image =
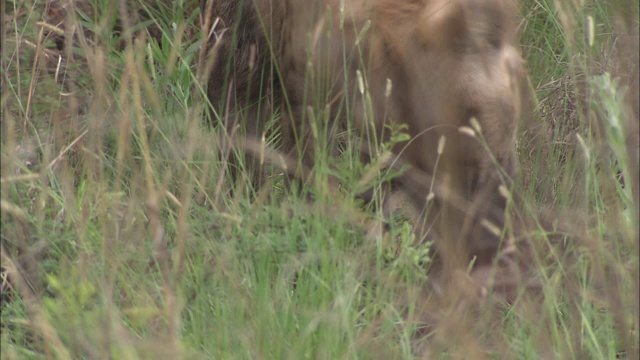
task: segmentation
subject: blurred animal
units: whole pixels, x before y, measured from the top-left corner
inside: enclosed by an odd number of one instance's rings
[[[474,255],[478,261],[492,261],[499,248],[507,200],[498,190],[503,181],[516,172],[516,132],[520,116],[525,69],[515,45],[515,0],[223,0],[202,1],[202,10],[211,36],[209,41],[212,60],[208,82],[208,98],[219,113],[240,108],[229,127],[244,126],[247,137],[259,137],[264,130],[264,115],[280,105],[284,150],[300,158],[303,165],[313,169],[313,120],[333,131],[333,137],[349,118],[363,138],[375,134],[377,143],[388,140],[391,132],[386,124],[406,124],[411,140],[395,145],[393,163],[409,165],[409,169],[396,180],[398,190],[405,193],[416,208],[429,210],[426,223],[418,228],[422,235],[433,228],[437,246],[446,264],[465,266]],[[313,112],[323,114],[321,121]],[[373,152],[363,148],[363,154]]]

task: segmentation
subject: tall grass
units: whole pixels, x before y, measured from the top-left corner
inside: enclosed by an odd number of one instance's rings
[[[514,232],[534,284],[518,282],[511,302],[502,302],[499,289],[477,296],[473,279],[463,274],[453,291],[430,286],[428,245],[418,241],[401,215],[386,220],[377,208],[364,206],[354,193],[366,184],[377,196],[386,178],[377,173],[376,156],[371,164],[360,163],[357,142],[346,133],[340,143],[341,157],[320,140],[315,156],[318,181],[302,192],[288,189],[281,174],[286,158],[277,152],[278,129],[270,129],[264,143],[257,141],[256,152],[274,165],[269,179],[256,189],[248,176],[232,176],[231,165],[240,167],[240,174],[250,174],[241,161],[229,165],[227,136],[221,126],[209,128],[204,120],[204,89],[199,85],[204,59],[199,52],[205,35],[198,30],[199,8],[193,1],[115,2],[104,0],[67,2],[14,0],[3,2],[1,191],[2,261],[1,357],[6,358],[394,358],[445,357],[468,358],[638,358],[638,215],[638,4],[546,0],[522,2],[522,51],[528,63],[533,101],[517,142],[521,172],[512,190]],[[342,180],[340,193],[328,184],[329,173]],[[321,107],[309,116],[324,117]],[[315,129],[321,136],[331,129]]]

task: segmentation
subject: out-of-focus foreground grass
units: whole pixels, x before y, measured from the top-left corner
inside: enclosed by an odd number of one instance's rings
[[[638,64],[638,3],[554,0],[522,1],[521,50],[527,62],[534,99],[519,136],[518,149],[521,173],[512,189],[519,236],[537,286],[516,283],[516,298],[506,303],[498,294],[465,292],[471,277],[435,292],[429,282],[427,245],[416,241],[408,223],[395,216],[383,232],[381,212],[363,204],[350,191],[374,166],[359,163],[356,151],[346,148],[339,159],[320,159],[317,165],[344,181],[339,197],[321,182],[303,192],[289,192],[277,172],[258,190],[243,176],[229,177],[228,148],[222,127],[209,127],[204,120],[205,91],[199,84],[203,62],[198,1],[78,1],[10,0],[2,2],[2,90],[1,205],[2,285],[1,358],[324,358],[410,358],[445,356],[471,358],[638,358],[638,209],[639,205]],[[264,141],[264,156],[277,158],[278,128]]]

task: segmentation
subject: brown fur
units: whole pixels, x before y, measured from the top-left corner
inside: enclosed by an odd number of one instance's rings
[[[301,150],[304,165],[312,167],[311,152],[313,137],[310,133],[308,107],[317,110],[329,109],[331,119],[340,117],[341,105],[349,101],[355,128],[367,126],[366,115],[358,89],[357,70],[364,74],[372,102],[375,127],[380,141],[389,136],[385,122],[407,123],[412,140],[393,149],[401,161],[412,168],[399,179],[403,191],[409,194],[418,207],[423,208],[435,173],[436,211],[429,214],[430,225],[436,225],[439,248],[449,263],[461,258],[465,263],[473,254],[490,260],[498,249],[499,240],[486,226],[487,220],[499,228],[503,226],[506,201],[496,191],[501,180],[494,162],[477,139],[459,132],[459,127],[470,127],[470,118],[477,119],[488,148],[508,176],[516,172],[515,137],[521,110],[521,85],[525,74],[520,57],[514,45],[514,0],[345,0],[343,13],[338,0],[215,0],[209,13],[213,18],[220,17],[222,25],[217,27],[217,57],[208,85],[209,97],[215,107],[250,105],[238,123],[246,125],[248,135],[259,135],[263,128],[255,106],[263,96],[272,104],[282,103],[285,149]],[[442,136],[446,137],[446,144],[436,172],[437,144]],[[393,87],[388,99],[385,94],[389,79]],[[368,31],[361,30],[371,21]],[[231,90],[223,84],[233,85]]]

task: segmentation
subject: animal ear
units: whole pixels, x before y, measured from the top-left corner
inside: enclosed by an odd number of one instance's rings
[[[428,3],[423,10],[417,26],[417,30],[424,45],[430,47],[446,48],[447,47],[455,47],[464,42],[464,40],[468,35],[468,25],[466,20],[465,9],[463,5],[459,1],[453,0],[435,0]]]

